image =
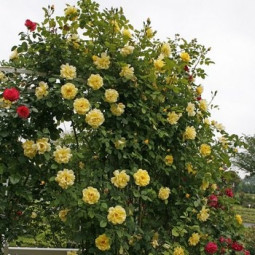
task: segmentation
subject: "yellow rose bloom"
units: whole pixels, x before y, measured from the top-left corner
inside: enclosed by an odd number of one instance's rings
[[[98,70],[99,69],[105,69],[105,70],[109,68],[110,64],[110,57],[106,55],[108,54],[104,53],[101,53],[101,57],[95,56],[92,57],[94,65],[95,64]]]
[[[132,54],[134,50],[134,47],[132,46],[127,45],[125,46],[120,50],[120,54],[123,56],[126,56]]]
[[[209,210],[210,209],[206,209],[204,205],[198,214],[197,213],[197,218],[201,221],[205,222],[209,217],[209,212],[208,214]]]
[[[89,126],[90,125],[93,128],[97,128],[101,125],[102,125],[105,120],[103,113],[98,109],[94,109],[90,111],[86,114],[85,120]]]
[[[167,187],[161,187],[158,194],[158,198],[162,199],[160,200],[165,200],[169,198],[170,193],[170,189]]]
[[[196,172],[193,168],[192,164],[191,163],[187,163],[186,168],[189,174],[196,174]]]
[[[129,29],[123,29],[122,34],[124,37],[131,38],[132,36],[132,35]]]
[[[59,217],[61,220],[61,221],[65,222],[67,219],[67,215],[70,210],[68,209],[62,209],[64,210],[60,210],[59,213]]]
[[[184,139],[190,140],[194,140],[196,136],[196,131],[194,127],[193,126],[190,126],[186,127],[184,134]]]
[[[133,175],[135,180],[136,185],[141,186],[147,186],[150,182],[150,177],[147,171],[146,170],[138,169],[138,171]]]
[[[73,185],[74,184],[75,176],[73,171],[68,169],[63,169],[62,171],[58,171],[57,175],[55,179],[56,182],[58,182],[59,186],[64,189],[67,189],[68,187]]]
[[[200,235],[197,233],[193,233],[189,239],[188,240],[190,246],[195,246],[199,243],[200,239]]]
[[[48,144],[48,140],[50,139],[46,138],[40,138],[42,139],[38,139],[36,142],[37,150],[39,154],[43,154],[47,151],[50,151],[51,150],[51,146],[49,142]]]
[[[120,76],[126,78],[128,80],[130,80],[134,78],[134,68],[130,66],[130,64],[127,65],[122,67],[121,72],[119,74]]]
[[[164,57],[168,57],[171,53],[171,49],[169,44],[167,43],[163,43],[162,47],[161,48],[161,53]]]
[[[5,76],[5,75],[1,70],[0,72],[0,81],[4,80]]]
[[[182,115],[181,113],[177,114],[174,110],[173,112],[168,113],[167,118],[168,122],[172,125],[178,124],[177,123],[178,121]]]
[[[47,83],[43,82],[39,82],[39,86],[38,87],[37,86],[35,90],[35,94],[37,98],[38,99],[42,99],[42,98],[47,96],[49,92],[48,93],[48,89],[47,91],[48,87]]]
[[[195,116],[196,112],[195,111],[195,105],[193,103],[189,102],[186,108],[186,110],[188,114],[188,116]]]
[[[174,159],[172,155],[167,155],[164,160],[166,165],[171,166],[173,163]]]
[[[196,88],[196,92],[199,96],[200,95],[202,94],[204,89],[203,86],[202,87],[201,85]]]
[[[103,85],[103,78],[98,74],[94,75],[96,74],[91,74],[87,81],[88,81],[88,86],[90,86],[93,90],[97,90],[101,88]]]
[[[173,255],[185,255],[184,252],[183,248],[179,247],[176,247],[174,250]]]
[[[104,97],[105,95],[105,101],[109,103],[113,103],[117,102],[119,95],[119,93],[114,89],[107,89],[105,92]]]
[[[154,66],[156,70],[160,70],[165,66],[165,62],[161,59],[156,59],[158,60],[154,60]]]
[[[116,20],[112,20],[111,23],[113,26],[115,34],[116,33],[120,31],[120,28],[118,22]]]
[[[33,142],[35,141],[30,140],[26,140],[22,145],[22,146],[24,150],[24,154],[25,156],[31,158],[32,160],[33,156],[34,158],[37,152],[37,145]]]
[[[10,60],[14,60],[19,58],[19,54],[17,50],[17,47],[16,49],[12,51],[10,57],[9,58]]]
[[[203,99],[204,100],[200,100],[199,104],[199,108],[203,111],[207,111],[208,110],[208,106],[207,101]]]
[[[64,164],[68,163],[72,156],[70,148],[66,148],[65,146],[63,147],[57,146],[55,151],[53,153],[54,159],[57,163],[61,164],[62,163],[66,163]]]
[[[65,16],[67,16],[72,15],[77,13],[77,8],[73,6],[68,5],[66,9],[65,10]]]
[[[183,51],[180,55],[181,59],[185,62],[189,62],[190,61],[190,57],[188,53],[184,52]]]
[[[209,156],[211,153],[211,147],[210,146],[206,144],[202,144],[200,147],[200,154],[205,157],[205,156]]]
[[[89,111],[91,106],[89,101],[87,99],[83,98],[77,98],[79,99],[75,99],[73,105],[74,109],[77,114],[84,115]]]
[[[1,98],[0,101],[0,108],[10,109],[9,108],[11,107],[12,103],[12,102],[3,98]]]
[[[211,188],[214,192],[218,187],[216,186],[218,185],[214,183],[214,184],[211,185]]]
[[[120,173],[119,170],[115,170],[113,173],[114,175],[115,176],[111,178],[111,181],[114,185],[115,186],[119,188],[125,188],[127,185],[130,179],[130,176],[126,174],[126,171],[124,170],[123,169]]]
[[[105,234],[103,234],[99,236],[95,239],[95,244],[98,249],[102,251],[105,251],[110,249],[110,238]]]
[[[117,104],[111,104],[111,105],[110,109],[113,115],[118,116],[122,115],[124,113],[125,109],[125,105],[123,103],[119,103]]]
[[[61,77],[67,79],[67,80],[71,80],[75,78],[76,78],[76,67],[73,66],[68,64],[64,64],[66,65],[61,65],[60,74]]]
[[[152,247],[155,248],[159,246],[158,239],[159,239],[159,235],[156,231],[156,233],[154,233],[151,243]]]
[[[146,29],[145,34],[146,32],[146,36],[149,38],[152,38],[154,33],[152,29],[151,28],[147,28],[149,29]]]
[[[67,83],[61,87],[61,93],[63,98],[65,99],[69,99],[69,100],[74,98],[76,95],[78,91],[78,90],[75,86],[75,85],[71,83]]]
[[[209,181],[204,180],[203,179],[202,184],[200,188],[205,191],[209,186],[210,182],[209,184]]]
[[[207,117],[206,119],[205,117],[204,122],[206,125],[210,125],[211,123],[209,119]]]
[[[119,206],[111,207],[108,209],[108,213],[107,217],[108,221],[114,224],[114,225],[118,224],[122,224],[125,221],[126,217],[126,212],[124,208],[118,205]]]
[[[236,213],[235,218],[237,222],[237,223],[241,225],[243,221],[241,215],[237,214]]]
[[[82,198],[84,202],[90,204],[94,204],[98,202],[100,198],[100,194],[98,190],[95,188],[90,186],[88,187],[84,189],[83,188],[82,194],[83,192],[83,198]]]

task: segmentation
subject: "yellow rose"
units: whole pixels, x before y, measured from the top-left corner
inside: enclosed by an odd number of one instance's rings
[[[200,239],[200,235],[197,233],[193,233],[189,239],[188,240],[190,246],[195,246],[199,243]]]
[[[237,214],[236,213],[235,218],[237,222],[237,223],[241,225],[243,221],[241,215]]]
[[[194,140],[196,136],[196,131],[194,127],[193,126],[189,126],[187,127],[186,128],[186,129],[184,133],[184,139],[190,140]]]
[[[100,198],[100,194],[97,189],[90,186],[87,188],[83,189],[82,194],[83,192],[83,198],[82,198],[84,202],[90,204],[94,204],[98,202]]]
[[[173,162],[174,159],[172,155],[167,155],[164,160],[165,160],[165,164],[169,166],[170,166],[174,163]]]
[[[74,109],[77,114],[84,115],[90,110],[90,103],[87,99],[83,98],[78,98],[77,100],[76,98],[73,104]]]
[[[1,98],[0,101],[0,108],[10,109],[9,108],[11,107],[12,103],[12,102],[3,98]]]
[[[206,125],[210,125],[211,123],[209,119],[207,117],[206,119],[205,117],[204,122]]]
[[[156,70],[160,70],[165,66],[165,62],[161,59],[156,59],[158,60],[154,60],[154,66]]]
[[[123,56],[126,56],[132,54],[134,50],[134,47],[132,46],[127,45],[125,46],[120,50],[120,54]]]
[[[110,109],[113,115],[118,116],[122,115],[123,114],[125,110],[123,109],[125,109],[125,105],[123,103],[119,103],[117,104],[111,104],[111,105]]]
[[[99,235],[95,240],[95,244],[98,249],[102,251],[105,251],[110,249],[110,238],[105,234],[101,234],[103,235]]]
[[[94,109],[90,111],[86,114],[85,120],[89,126],[90,125],[93,128],[97,128],[101,125],[102,125],[105,120],[103,113],[98,109]]]
[[[33,211],[34,212],[32,212],[30,217],[33,219],[37,218],[37,213]]]
[[[171,53],[171,49],[169,44],[167,43],[163,43],[162,47],[161,48],[161,53],[164,57],[168,57]]]
[[[189,102],[186,108],[186,110],[188,114],[188,116],[195,116],[196,112],[195,111],[195,105],[193,103]]]
[[[24,155],[27,157],[31,158],[35,157],[35,156],[37,152],[37,145],[33,142],[35,141],[30,140],[26,140],[22,145],[22,146],[24,150]]]
[[[204,180],[203,179],[202,184],[200,188],[205,191],[209,186],[210,182],[209,184],[209,181]]]
[[[127,185],[130,179],[130,176],[126,174],[126,171],[124,170],[123,169],[120,173],[119,170],[115,170],[113,173],[114,175],[115,176],[111,178],[111,181],[114,185],[115,186],[119,188],[125,188]]]
[[[214,184],[211,185],[211,188],[214,192],[218,187],[216,186],[218,185],[214,183]]]
[[[202,87],[201,85],[196,88],[196,92],[199,96],[200,95],[202,94],[204,89],[203,86]]]
[[[64,64],[66,65],[61,65],[60,74],[61,77],[67,79],[67,80],[71,80],[75,78],[76,78],[76,67],[73,66],[68,64]]]
[[[133,175],[135,180],[136,185],[141,186],[147,186],[150,182],[150,177],[147,171],[146,170],[138,169],[138,171]]]
[[[190,57],[188,53],[184,52],[183,51],[180,55],[181,59],[185,62],[189,62],[190,61]]]
[[[186,168],[189,174],[196,174],[196,172],[193,168],[192,164],[188,163],[187,162]]]
[[[19,58],[19,54],[17,50],[18,49],[16,49],[12,51],[10,57],[9,58],[10,60],[14,60]]]
[[[40,138],[42,139],[38,139],[36,142],[37,150],[39,154],[43,154],[47,151],[50,151],[51,150],[51,146],[49,142],[48,144],[48,140],[50,139],[46,138]]]
[[[105,101],[109,103],[114,103],[118,100],[119,94],[115,89],[107,89],[105,92]]]
[[[110,57],[106,55],[108,54],[104,53],[101,53],[101,57],[94,56],[92,57],[94,65],[95,64],[97,68],[98,69],[108,69],[110,65]]]
[[[167,118],[168,122],[172,125],[178,124],[177,123],[178,121],[182,115],[181,113],[177,114],[174,110],[173,112],[168,113]]]
[[[89,78],[88,79],[88,86],[89,86],[94,90],[96,90],[100,89],[103,85],[103,78],[98,74],[94,75],[96,74],[91,74]]]
[[[116,20],[112,20],[111,23],[113,26],[115,34],[116,33],[120,31],[120,28],[118,22]]]
[[[209,212],[208,214],[209,210],[210,209],[206,209],[204,205],[198,214],[197,213],[197,218],[201,221],[205,222],[209,217]]]
[[[151,243],[152,247],[155,248],[159,246],[158,240],[159,236],[159,235],[156,231],[156,233],[154,233]]]
[[[130,66],[130,64],[127,65],[122,67],[122,69],[120,73],[119,74],[120,76],[126,78],[128,80],[130,80],[134,78],[134,68]]]
[[[150,28],[146,29],[146,33],[145,31],[147,37],[150,38],[152,38],[154,34],[153,30]]]
[[[61,93],[63,98],[65,99],[69,99],[69,100],[74,98],[76,95],[78,91],[78,90],[75,86],[75,85],[71,83],[67,83],[61,87]]]
[[[126,217],[126,212],[124,208],[118,205],[119,206],[111,207],[108,209],[108,213],[107,217],[108,221],[114,224],[114,225],[118,224],[122,224],[125,221]]]
[[[0,81],[4,80],[5,76],[5,74],[4,73],[0,71]]]
[[[59,217],[61,220],[61,221],[65,222],[67,219],[67,215],[70,210],[68,209],[62,209],[64,210],[60,210],[59,213]]]
[[[65,10],[65,16],[67,16],[77,14],[77,8],[73,6],[68,5],[66,9]]]
[[[57,175],[55,179],[56,182],[58,182],[59,186],[64,189],[67,189],[68,187],[73,185],[74,184],[75,176],[73,171],[72,170],[64,169],[62,171],[58,171]]]
[[[122,34],[124,37],[131,38],[132,36],[131,32],[127,29],[123,29]]]
[[[199,104],[199,108],[203,111],[207,111],[208,109],[207,101],[203,99],[204,100],[200,100]]]
[[[161,187],[159,191],[158,196],[161,200],[165,200],[168,199],[168,198],[170,194],[170,189],[167,187]]]
[[[205,157],[205,156],[209,156],[211,153],[211,147],[210,146],[206,144],[202,144],[200,147],[200,154]]]
[[[47,96],[49,92],[48,93],[48,89],[47,91],[48,87],[47,83],[43,82],[39,82],[39,86],[38,87],[37,86],[35,90],[35,94],[37,98],[38,99],[42,99],[42,98]]]
[[[174,250],[173,255],[185,255],[184,252],[183,248],[179,247],[176,247]]]
[[[63,163],[68,163],[72,156],[70,148],[63,147],[57,146],[56,149],[53,154],[54,158],[55,161],[60,164]]]

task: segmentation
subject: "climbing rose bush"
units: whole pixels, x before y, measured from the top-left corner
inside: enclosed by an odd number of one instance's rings
[[[230,167],[230,158],[235,155],[237,147],[242,144],[236,135],[231,135],[224,131],[223,126],[211,118],[210,110],[214,107],[209,99],[204,98],[203,91],[206,87],[204,66],[213,63],[207,55],[210,49],[199,44],[196,39],[189,42],[179,36],[163,41],[158,40],[149,19],[145,22],[141,30],[135,29],[124,16],[122,9],[108,9],[100,11],[98,4],[90,0],[82,0],[74,6],[67,5],[62,16],[54,17],[54,5],[44,9],[45,19],[41,24],[26,20],[27,32],[20,32],[20,44],[13,47],[9,62],[2,64],[15,68],[13,72],[5,71],[0,72],[0,116],[1,120],[0,139],[0,194],[1,198],[0,213],[1,219],[0,230],[8,242],[25,233],[36,235],[42,225],[50,229],[50,235],[59,236],[75,247],[79,247],[81,254],[137,254],[156,255],[213,254],[222,249],[231,252],[245,251],[241,235],[242,219],[232,211],[231,207],[235,199],[229,183],[228,172],[224,170]],[[218,241],[222,235],[224,242]]]

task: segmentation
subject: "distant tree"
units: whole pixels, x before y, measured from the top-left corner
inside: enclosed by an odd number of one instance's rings
[[[237,154],[234,161],[234,164],[242,170],[246,171],[246,172],[251,174],[249,175],[254,175],[255,173],[255,135],[253,136],[245,136],[246,149],[243,151]]]

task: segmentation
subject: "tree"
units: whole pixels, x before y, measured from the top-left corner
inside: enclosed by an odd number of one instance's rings
[[[1,231],[9,241],[32,227],[30,223],[34,208],[39,204],[38,217],[47,220],[53,231],[64,232],[69,241],[80,249],[83,254],[130,254],[165,254],[211,254],[223,249],[233,253],[238,249],[243,248],[241,231],[243,227],[241,218],[231,210],[234,195],[224,169],[230,166],[230,159],[239,143],[239,138],[224,131],[219,123],[209,120],[211,106],[202,98],[203,87],[195,81],[206,77],[203,66],[213,63],[206,55],[210,49],[198,43],[196,39],[189,42],[177,35],[174,39],[162,42],[155,38],[156,32],[152,30],[150,20],[146,21],[141,31],[135,30],[125,17],[122,10],[114,9],[100,11],[98,4],[89,0],[78,1],[77,6],[67,6],[63,16],[53,17],[54,7],[44,8],[45,18],[41,25],[28,20],[26,24],[28,31],[20,34],[20,45],[14,46],[9,67],[15,67],[15,72],[1,73],[1,90],[3,96],[0,117],[1,128],[0,133],[1,185],[8,179],[8,186],[2,186],[0,211],[6,221],[1,221]],[[69,122],[74,135],[62,140],[61,123]],[[19,74],[19,68],[27,72]],[[216,134],[223,136],[216,140]]]
[[[254,175],[255,173],[255,136],[246,136],[245,135],[244,140],[246,144],[246,148],[242,151],[236,154],[234,161],[234,164],[242,170],[250,174],[250,175]]]

